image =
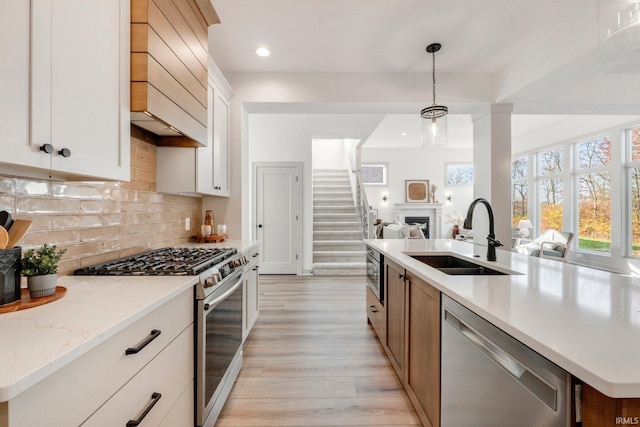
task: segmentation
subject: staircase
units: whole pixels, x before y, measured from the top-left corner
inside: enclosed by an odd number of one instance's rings
[[[348,170],[313,170],[313,275],[364,275],[366,271],[362,224],[355,206],[348,174]]]

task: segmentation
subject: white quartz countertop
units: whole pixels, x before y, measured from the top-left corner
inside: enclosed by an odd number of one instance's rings
[[[197,282],[197,276],[135,276],[60,276],[57,284],[67,288],[65,295],[60,299],[41,306],[18,311],[0,314],[0,402],[9,400],[63,367],[170,300]]]
[[[448,239],[432,240],[410,239],[367,240],[368,245],[428,282],[439,290],[572,374],[606,395],[617,398],[640,397],[640,279],[556,261],[531,257],[504,250],[497,250],[498,260],[493,262],[486,261],[486,247]],[[410,254],[452,254],[495,269],[519,274],[500,276],[459,276],[447,275],[411,257]]]
[[[9,400],[63,367],[170,300],[197,282],[198,276],[60,276],[57,284],[67,288],[65,295],[60,299],[41,306],[14,312],[0,314],[0,403]],[[236,247],[241,254],[260,243],[248,240],[231,240],[219,243],[191,244],[180,245],[187,247]]]

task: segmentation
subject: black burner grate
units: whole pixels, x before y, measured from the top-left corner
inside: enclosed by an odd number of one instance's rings
[[[74,275],[196,275],[232,256],[237,253],[237,248],[162,248],[156,250],[78,269],[74,271]]]

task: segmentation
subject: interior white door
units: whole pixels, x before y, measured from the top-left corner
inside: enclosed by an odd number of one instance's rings
[[[254,169],[256,180],[254,197],[255,203],[255,237],[262,242],[262,249],[260,255],[260,274],[298,274],[299,257],[298,253],[300,232],[298,223],[299,213],[300,188],[299,184],[300,166],[296,164],[273,163],[256,165]]]

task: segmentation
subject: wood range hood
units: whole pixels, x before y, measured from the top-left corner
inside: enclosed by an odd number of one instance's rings
[[[216,12],[209,0],[131,0],[131,120],[132,124],[157,135],[157,145],[182,146],[207,146],[208,26],[220,22]]]

